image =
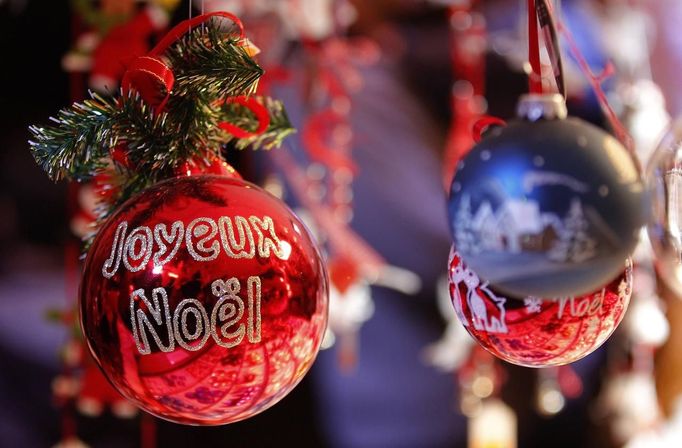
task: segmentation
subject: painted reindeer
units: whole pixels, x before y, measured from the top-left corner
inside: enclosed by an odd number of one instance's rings
[[[475,329],[493,333],[507,333],[508,330],[506,325],[505,318],[506,310],[504,306],[506,299],[502,297],[498,297],[487,287],[487,283],[482,284],[476,273],[465,267],[461,263],[451,270],[451,278],[452,282],[455,286],[456,299],[454,300],[455,310],[459,317],[465,317],[461,305],[459,286],[463,281],[467,289],[467,294],[466,301],[472,317],[471,321]],[[461,321],[467,322],[466,318]]]

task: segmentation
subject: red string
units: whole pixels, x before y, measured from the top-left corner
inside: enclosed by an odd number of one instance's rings
[[[541,69],[538,25],[535,0],[528,0],[528,28],[529,50],[529,60],[531,67],[531,73],[529,77],[529,92],[535,94],[542,94],[543,92]]]
[[[239,39],[245,39],[243,23],[235,15],[225,12],[214,12],[183,21],[168,32],[165,37],[146,55],[135,59],[127,69],[123,77],[121,84],[124,95],[128,95],[131,89],[135,89],[139,93],[143,100],[154,107],[158,114],[162,111],[170,97],[170,92],[174,84],[175,79],[172,70],[159,58],[165,51],[191,29],[207,21],[213,17],[221,17],[230,19],[237,27],[239,31]]]
[[[239,96],[225,99],[225,104],[236,103],[248,109],[253,112],[257,119],[259,124],[257,129],[253,131],[246,130],[228,122],[221,122],[218,126],[222,129],[241,139],[245,138],[254,137],[264,133],[267,129],[270,123],[270,119],[268,111],[265,107],[253,97]]]
[[[153,416],[143,413],[140,422],[140,444],[141,448],[153,448],[157,446],[157,432],[156,423]]]

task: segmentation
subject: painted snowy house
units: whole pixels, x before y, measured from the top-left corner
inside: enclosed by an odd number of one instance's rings
[[[562,220],[552,213],[541,213],[538,202],[510,199],[500,206],[495,214],[490,203],[483,201],[472,218],[472,228],[478,233],[482,250],[487,250],[516,253],[524,251],[545,251],[554,245],[562,228]]]
[[[511,199],[504,202],[498,210],[496,215],[498,231],[501,233],[506,251],[513,253],[520,253],[523,249],[523,244],[524,239],[534,235],[541,235],[545,229],[543,225],[544,221],[541,215],[539,204],[534,201],[527,201],[515,199]]]
[[[539,205],[536,201],[509,199],[502,204],[495,212],[489,202],[483,201],[473,215],[466,207],[466,217],[470,220],[460,226],[476,233],[480,250],[516,253],[524,252],[537,252],[546,251],[554,245],[563,228],[562,220],[553,213],[541,213]]]

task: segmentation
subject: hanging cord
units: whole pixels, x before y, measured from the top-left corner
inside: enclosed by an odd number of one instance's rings
[[[558,92],[566,99],[566,88],[561,49],[558,38],[557,28],[554,22],[553,16],[550,13],[548,3],[551,0],[539,0],[536,4],[536,11],[540,26],[542,30],[546,48],[550,59]]]
[[[528,30],[529,52],[529,61],[531,68],[531,72],[529,76],[529,92],[535,94],[540,94],[544,93],[540,52],[540,42],[539,29],[542,29],[543,38],[546,50],[549,56],[558,92],[566,98],[566,91],[565,80],[556,24],[550,10],[549,0],[528,0]]]
[[[531,72],[529,76],[529,92],[533,94],[542,94],[543,91],[539,42],[539,36],[536,4],[535,0],[528,0],[528,57],[531,68]]]

